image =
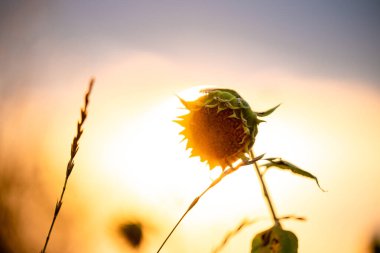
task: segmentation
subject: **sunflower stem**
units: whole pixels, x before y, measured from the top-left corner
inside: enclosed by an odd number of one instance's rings
[[[276,215],[275,210],[273,205],[268,191],[262,174],[261,173],[253,152],[254,151],[250,150],[250,155],[252,160],[254,160],[253,164],[259,178],[259,179],[262,189],[264,196],[267,202],[275,225],[281,227],[280,221],[278,217]]]

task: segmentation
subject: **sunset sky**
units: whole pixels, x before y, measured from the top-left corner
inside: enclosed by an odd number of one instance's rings
[[[195,196],[201,192],[215,175],[196,158],[190,159],[179,136],[180,127],[171,121],[182,112],[176,95],[190,96],[197,86],[227,87],[238,91],[257,112],[281,103],[281,107],[262,124],[254,147],[256,154],[283,157],[316,175],[327,192],[321,192],[312,180],[297,177],[285,172],[269,171],[266,178],[278,212],[282,215],[292,214],[307,217],[307,222],[285,221],[285,227],[298,235],[301,252],[312,253],[322,252],[369,253],[368,246],[376,233],[380,234],[380,80],[380,2],[376,0],[350,1],[337,0],[307,1],[296,0],[278,1],[130,1],[126,0],[114,1],[9,1],[0,1],[0,124],[0,166],[4,166],[6,159],[16,158],[27,176],[37,168],[40,179],[39,184],[28,181],[32,189],[39,187],[46,191],[46,209],[53,208],[61,186],[70,145],[86,85],[91,77],[96,78],[85,129],[71,183],[67,192],[62,223],[69,222],[74,228],[58,227],[50,246],[52,251],[61,246],[59,236],[67,230],[73,235],[66,238],[69,242],[61,252],[125,252],[126,248],[112,235],[112,221],[125,218],[140,219],[147,223],[147,240],[140,252],[153,252]],[[236,226],[245,218],[265,218],[242,232],[221,252],[249,252],[252,235],[270,226],[269,213],[252,169],[244,167],[220,184],[203,198],[179,227],[162,252],[209,252]],[[26,238],[34,242],[36,251],[44,239],[51,213],[31,201],[29,205],[36,218],[32,222],[39,232],[25,231]],[[28,213],[22,212],[23,220],[28,220]]]

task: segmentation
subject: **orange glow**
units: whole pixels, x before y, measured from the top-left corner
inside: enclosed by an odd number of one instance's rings
[[[88,120],[85,124],[79,151],[63,208],[74,224],[72,244],[86,240],[82,247],[88,252],[120,252],[122,243],[115,238],[113,223],[125,219],[143,220],[147,228],[147,241],[141,252],[153,252],[194,198],[205,189],[220,171],[209,171],[208,167],[197,158],[190,158],[179,135],[181,127],[171,121],[184,112],[175,94],[190,99],[197,97],[199,88],[189,88],[200,81],[190,76],[199,72],[204,82],[213,86],[228,87],[239,91],[256,112],[282,102],[281,107],[267,118],[267,122],[261,124],[254,148],[257,155],[266,153],[266,157],[279,156],[296,164],[317,176],[321,185],[329,191],[323,194],[312,180],[301,178],[282,171],[268,171],[265,177],[279,215],[295,215],[307,217],[307,222],[286,221],[285,227],[295,232],[300,239],[300,252],[365,252],[366,240],[380,223],[379,216],[380,211],[378,151],[380,147],[380,103],[379,94],[369,88],[363,88],[355,83],[345,89],[339,81],[313,80],[275,71],[259,73],[253,77],[245,73],[215,77],[207,75],[207,68],[201,70],[199,66],[189,66],[188,71],[181,71],[168,61],[143,54],[138,61],[123,61],[100,72],[90,102]],[[262,222],[246,229],[229,243],[223,252],[248,252],[253,234],[270,225],[269,214],[253,169],[249,167],[242,167],[207,193],[184,220],[166,246],[166,252],[209,252],[244,218],[264,218]],[[78,115],[84,84],[51,95],[48,100],[42,101],[39,94],[31,95],[32,107],[23,111],[23,118],[19,118],[18,129],[25,128],[34,115],[41,115],[34,128],[35,134],[28,136],[27,128],[20,137],[32,147],[37,136],[43,136],[39,140],[42,145],[36,153],[44,165],[42,177],[44,185],[50,190],[49,197],[52,204],[61,184],[75,121]],[[6,142],[10,143],[13,118],[8,118]],[[152,73],[141,72],[144,68],[143,62],[152,67]],[[142,86],[150,84],[146,89],[128,86],[137,82]],[[49,122],[49,130],[38,128],[45,122]],[[53,106],[46,111],[45,116],[40,113],[48,104]],[[231,83],[235,76],[240,83]],[[75,80],[75,84],[82,84],[82,80]],[[254,85],[266,82],[266,86]]]
[[[376,234],[380,244],[380,74],[379,70],[380,50],[379,19],[380,1],[313,1],[233,1],[4,1],[0,2],[0,252],[40,252],[64,181],[72,142],[88,82],[92,76],[96,79],[88,110],[88,114],[61,210],[46,252],[67,253],[122,253],[154,253],[191,202],[222,172],[217,167],[212,171],[198,158],[189,158],[190,153],[179,134],[182,128],[172,121],[185,113],[176,95],[192,100],[199,96],[199,88],[216,87],[235,89],[257,113],[282,103],[260,126],[253,148],[255,154],[283,158],[318,177],[319,183],[328,192],[321,192],[314,181],[271,168],[264,176],[278,216],[291,215],[306,217],[306,222],[287,220],[282,225],[299,237],[299,253],[371,253],[369,245]],[[253,167],[245,166],[224,179],[203,196],[177,229],[161,253],[211,253],[224,237],[244,219],[258,219],[257,223],[245,229],[230,241],[221,253],[248,253],[253,236],[271,225],[270,214]],[[140,248],[130,246],[119,226],[127,223],[141,223],[144,236]]]

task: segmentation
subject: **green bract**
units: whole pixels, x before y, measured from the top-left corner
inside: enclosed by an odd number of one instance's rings
[[[185,128],[181,133],[187,141],[187,149],[192,149],[191,156],[199,156],[202,161],[207,161],[211,169],[220,166],[223,170],[230,165],[239,159],[247,160],[249,151],[253,145],[258,131],[258,124],[264,121],[259,119],[268,115],[274,111],[278,106],[264,112],[254,112],[249,105],[236,91],[229,89],[221,89],[218,88],[201,90],[202,96],[194,101],[186,101],[180,98],[181,102],[189,111],[189,113],[178,117],[175,121]]]

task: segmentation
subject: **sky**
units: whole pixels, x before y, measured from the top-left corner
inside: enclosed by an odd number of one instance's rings
[[[282,172],[267,172],[268,184],[279,212],[308,217],[306,222],[286,222],[286,227],[296,233],[300,240],[300,252],[366,252],[370,241],[380,226],[379,166],[377,160],[380,143],[380,71],[380,2],[375,0],[353,1],[328,0],[316,1],[165,1],[15,1],[0,2],[0,158],[2,167],[16,160],[26,177],[37,174],[39,179],[35,181],[25,180],[31,189],[41,188],[46,205],[38,191],[24,195],[30,210],[37,214],[33,222],[28,219],[28,211],[21,212],[21,229],[29,220],[39,232],[23,230],[24,240],[34,241],[32,248],[38,251],[59,189],[76,120],[88,80],[94,76],[96,80],[77,164],[78,170],[73,177],[62,220],[63,225],[57,228],[56,241],[52,240],[51,250],[58,248],[63,251],[121,252],[125,249],[122,242],[115,241],[111,223],[112,217],[140,219],[147,223],[147,240],[140,252],[152,252],[192,199],[203,190],[214,176],[198,159],[189,159],[177,133],[181,130],[171,122],[181,112],[175,94],[190,94],[185,90],[202,85],[235,89],[248,101],[254,110],[261,111],[281,103],[280,107],[260,128],[255,147],[256,152],[285,158],[315,174],[328,193],[321,193],[314,182]],[[229,230],[233,229],[244,218],[269,217],[255,177],[248,169],[237,172],[202,200],[170,239],[165,252],[210,252]],[[225,248],[224,252],[248,252],[251,236],[271,223],[263,222],[244,231]]]
[[[53,64],[57,67],[68,65],[65,59],[68,55],[75,57],[78,63],[83,62],[90,69],[103,64],[108,60],[111,54],[122,54],[126,52],[149,52],[182,61],[215,65],[252,71],[249,66],[286,69],[301,74],[352,80],[364,80],[378,87],[379,77],[378,73],[380,36],[377,28],[380,20],[378,1],[308,1],[293,0],[280,2],[272,1],[112,1],[2,1],[0,26],[2,31],[0,36],[2,65],[2,86],[4,90],[12,89],[3,82],[10,79],[21,85],[29,85],[17,74],[21,68],[33,78],[35,71],[30,70],[30,66],[37,68],[46,68]]]

